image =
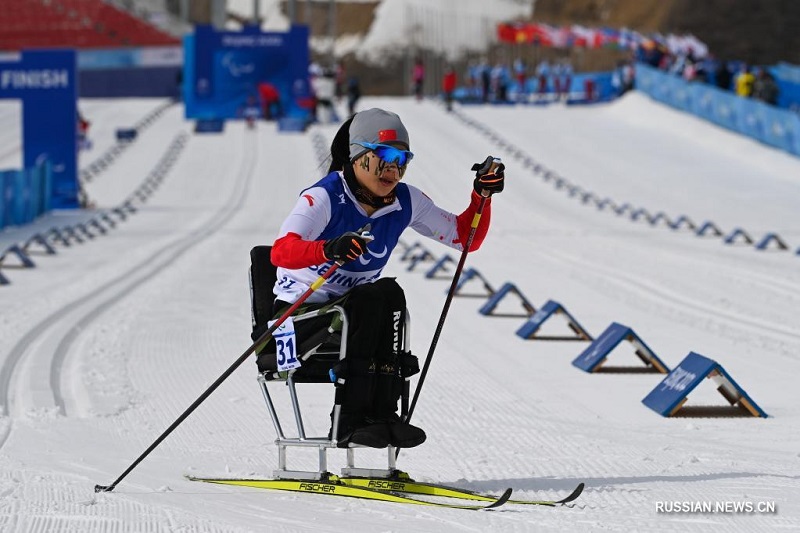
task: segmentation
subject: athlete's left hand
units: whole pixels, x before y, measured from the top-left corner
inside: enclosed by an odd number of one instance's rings
[[[502,192],[504,188],[504,165],[499,158],[495,158],[489,155],[483,162],[475,163],[470,170],[476,171],[476,177],[473,183],[474,189],[481,196],[488,197],[496,193]]]

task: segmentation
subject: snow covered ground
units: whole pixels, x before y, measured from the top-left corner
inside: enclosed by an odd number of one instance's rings
[[[250,310],[247,274],[250,247],[271,242],[298,192],[324,173],[315,141],[328,143],[336,127],[319,125],[305,134],[278,134],[273,124],[261,123],[254,132],[229,122],[221,135],[194,135],[179,106],[171,108],[86,189],[100,208],[118,206],[145,178],[179,134],[190,138],[163,184],[137,214],[104,237],[37,259],[36,270],[3,270],[13,283],[0,289],[0,530],[11,532],[79,531],[83,532],[530,531],[787,531],[800,529],[800,393],[795,383],[800,371],[800,258],[793,253],[800,245],[800,160],[631,94],[616,103],[591,107],[464,107],[457,112],[492,129],[504,146],[430,102],[375,97],[362,103],[398,111],[409,129],[415,158],[405,178],[455,213],[465,208],[471,188],[470,165],[492,153],[507,164],[507,190],[493,200],[492,229],[482,248],[467,260],[496,287],[510,280],[537,308],[550,298],[559,302],[595,337],[614,321],[628,325],[672,368],[692,350],[719,362],[771,418],[663,418],[640,403],[663,376],[640,373],[586,374],[570,364],[587,342],[524,340],[514,334],[523,318],[479,315],[482,298],[455,298],[413,418],[429,435],[425,445],[402,453],[398,465],[414,477],[494,493],[513,486],[516,498],[552,498],[585,481],[586,491],[572,508],[505,507],[495,512],[472,512],[198,484],[182,476],[270,476],[277,463],[274,434],[249,360],[111,493],[94,494],[93,485],[111,483],[249,346]],[[653,211],[715,222],[724,232],[740,226],[757,238],[774,230],[791,246],[792,252],[722,244],[720,237],[701,237],[602,211],[552,186],[511,152],[509,144],[584,190]],[[405,288],[412,317],[412,350],[424,359],[450,282],[425,278],[426,265],[410,271],[397,250],[388,270]],[[94,122],[95,152],[81,155],[82,167],[112,144],[115,127],[129,127],[162,101],[82,101],[85,116]],[[742,502],[775,505],[775,513],[658,513],[664,503]],[[325,434],[332,393],[330,386],[302,386],[309,434]],[[724,405],[710,380],[691,394],[688,405]],[[641,365],[625,342],[609,355],[609,366]],[[545,323],[545,333],[570,333],[560,315]],[[344,465],[344,452],[332,451],[328,466],[335,472]],[[502,304],[505,315],[523,311],[512,294]],[[315,467],[316,453],[295,455],[300,466]],[[383,453],[369,451],[360,462],[382,465]],[[437,256],[453,252],[428,240],[424,245]],[[403,237],[408,245],[421,239],[411,232]]]

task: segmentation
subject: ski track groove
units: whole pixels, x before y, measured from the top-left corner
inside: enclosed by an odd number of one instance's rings
[[[177,261],[186,251],[202,242],[221,228],[237,211],[244,201],[255,165],[257,151],[250,147],[239,171],[235,189],[231,192],[231,199],[204,224],[178,240],[167,244],[153,253],[145,260],[138,263],[124,273],[95,291],[63,306],[28,331],[11,350],[0,372],[0,395],[3,399],[3,416],[10,416],[11,395],[13,376],[23,360],[28,347],[47,334],[49,327],[59,322],[59,317],[70,314],[84,305],[91,305],[90,310],[74,323],[60,341],[50,361],[50,386],[55,404],[61,414],[67,415],[65,403],[60,384],[63,364],[71,347],[80,335],[97,317],[159,272]],[[11,434],[13,425],[9,422],[0,438],[0,450]],[[121,283],[123,287],[112,292],[109,289]]]

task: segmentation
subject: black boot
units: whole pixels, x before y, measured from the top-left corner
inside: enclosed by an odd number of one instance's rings
[[[367,422],[372,424],[368,427],[379,433],[384,433],[376,428],[383,426],[388,440],[388,444],[400,448],[408,448],[415,447],[425,442],[426,436],[425,431],[418,427],[402,421],[396,413],[386,413],[382,415],[366,417]]]
[[[410,448],[415,447],[426,441],[426,433],[420,428],[409,423],[403,422],[399,420],[388,424],[389,434],[389,443],[393,446],[401,448]]]
[[[388,426],[384,423],[376,423],[362,416],[356,416],[343,413],[340,416],[337,443],[337,447],[342,448],[347,448],[353,445],[363,446],[375,448],[386,448],[389,444],[390,435]]]
[[[386,448],[390,442],[390,438],[389,427],[385,424],[372,424],[357,428],[350,433],[344,440],[340,439],[337,444],[338,447],[343,448],[357,446],[364,446],[374,448]]]
[[[366,446],[372,448],[386,448],[389,444],[389,427],[384,423],[376,423],[365,416],[351,413],[341,412],[339,415],[339,429],[337,432],[337,441],[336,446],[339,448],[349,448],[353,446]],[[328,434],[329,439],[333,433],[333,427]],[[333,419],[333,413],[331,413],[331,422]]]

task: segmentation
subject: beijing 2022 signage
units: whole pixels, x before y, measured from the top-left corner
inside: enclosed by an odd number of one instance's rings
[[[220,32],[209,26],[197,26],[193,35],[187,35],[184,39],[184,84],[183,93],[187,118],[212,119],[236,118],[247,101],[248,97],[257,97],[258,84],[268,83],[277,89],[281,96],[281,104],[284,114],[289,116],[304,112],[298,103],[309,95],[308,72],[309,57],[308,44],[308,28],[304,26],[292,26],[287,33],[263,32],[257,27],[248,27],[240,32]]]

